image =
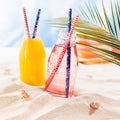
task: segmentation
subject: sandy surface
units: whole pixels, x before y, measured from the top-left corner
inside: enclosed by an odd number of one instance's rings
[[[113,64],[105,64],[87,65],[79,64],[79,68],[74,94],[72,98],[63,98],[52,96],[52,95],[48,93],[43,91],[41,87],[31,86],[27,85],[20,81],[19,77],[18,60],[18,53],[19,49],[13,48],[12,49],[8,48],[0,48],[0,120],[120,120],[120,67]],[[23,94],[23,89],[27,93]],[[92,104],[92,107],[89,106]],[[97,107],[95,106],[97,103]]]

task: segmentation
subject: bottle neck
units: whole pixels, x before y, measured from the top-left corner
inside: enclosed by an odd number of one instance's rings
[[[64,45],[65,44],[68,37],[68,34],[67,29],[61,29],[58,35],[58,41],[57,39],[56,45]],[[70,43],[71,47],[72,45],[76,45],[75,44],[76,40],[75,42],[76,38],[76,34],[75,31],[74,31],[71,38]]]
[[[30,35],[30,39],[40,38],[40,30],[38,26],[37,29],[34,30],[34,28],[35,27],[31,26],[29,28]],[[28,38],[28,35],[26,33],[27,33],[25,29],[25,32],[24,38]]]

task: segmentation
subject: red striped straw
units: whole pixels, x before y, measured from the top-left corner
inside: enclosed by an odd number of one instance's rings
[[[26,32],[28,38],[30,38],[30,33],[28,23],[26,12],[26,10],[27,9],[23,8],[23,12],[25,24]]]
[[[71,29],[69,33],[68,37],[64,46],[58,59],[57,64],[52,71],[50,76],[49,76],[47,81],[46,84],[46,85],[45,89],[46,91],[49,86],[51,82],[55,75],[55,74],[57,71],[60,65],[66,51],[71,38],[75,27],[78,21],[79,16],[77,14],[74,19],[73,23],[71,27]]]

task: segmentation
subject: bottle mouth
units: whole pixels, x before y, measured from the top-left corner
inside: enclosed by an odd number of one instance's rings
[[[35,29],[34,30],[34,26],[30,26],[29,28],[30,36],[31,39],[39,38],[40,36],[40,31],[39,26]],[[28,37],[26,33],[27,33],[25,28],[24,33],[25,33],[24,36],[26,39]]]

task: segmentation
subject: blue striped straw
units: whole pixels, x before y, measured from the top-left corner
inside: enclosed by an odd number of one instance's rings
[[[69,96],[69,92],[70,78],[70,70],[71,58],[71,54],[70,41],[67,48],[67,59],[66,63],[67,61],[66,68],[66,98],[70,97]],[[70,32],[71,28],[72,12],[72,10],[70,7],[68,14],[68,34]]]
[[[78,21],[79,17],[80,16],[76,15],[72,24],[70,31],[66,40],[66,41],[65,45],[64,45],[62,50],[58,58],[56,66],[54,66],[53,70],[51,72],[50,76],[48,76],[48,78],[46,82],[45,90],[47,90],[47,89],[51,83],[56,73],[59,68],[63,58],[65,54],[70,40],[72,36],[74,30]]]
[[[41,9],[38,9],[37,15],[34,28],[32,36],[32,38],[35,38],[36,36],[37,28],[39,20],[39,16],[40,16]]]

